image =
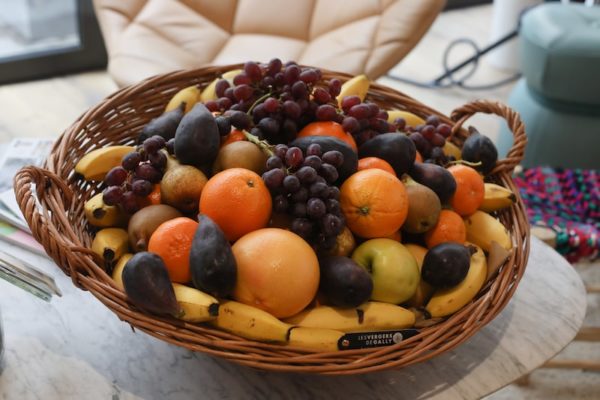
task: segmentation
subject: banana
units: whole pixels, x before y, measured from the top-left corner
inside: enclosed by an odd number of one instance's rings
[[[103,193],[98,193],[86,202],[84,206],[84,212],[89,223],[94,226],[99,227],[105,227],[122,226],[126,224],[127,220],[127,216],[119,207],[106,205],[103,201]]]
[[[220,79],[224,79],[228,80],[231,85],[233,82],[233,78],[237,75],[243,71],[240,69],[235,69],[237,70],[232,70],[222,74],[222,76],[215,79],[207,86],[203,90],[200,95],[200,101],[205,102],[217,99],[215,88],[216,88],[216,84]]]
[[[479,210],[464,219],[467,236],[467,241],[471,242],[480,247],[486,252],[490,251],[492,242],[495,241],[505,249],[509,251],[512,247],[512,241],[509,233],[502,223],[489,214]]]
[[[216,318],[219,312],[219,303],[217,299],[212,296],[194,288],[176,283],[172,284],[174,290],[175,296],[183,312],[179,318],[185,321],[192,322],[202,322],[214,319]]]
[[[448,140],[447,139],[442,149],[445,155],[449,156],[453,156],[456,160],[458,160],[462,159],[462,152],[460,148],[453,143]]]
[[[331,352],[338,351],[338,341],[344,334],[344,332],[330,329],[316,328],[295,327],[290,330],[289,340],[286,346],[322,352]]]
[[[402,118],[406,121],[406,125],[413,127],[418,125],[425,124],[425,120],[418,116],[410,112],[402,110],[388,110],[388,123],[394,123],[395,119]]]
[[[400,329],[407,328],[413,326],[415,322],[415,315],[410,311],[402,307],[393,304],[380,302],[368,302],[356,308],[341,308],[329,306],[319,306],[302,312],[283,321],[301,327],[314,328],[318,328],[338,330],[344,332],[362,332],[366,331]]]
[[[201,93],[199,88],[195,85],[193,85],[180,90],[173,96],[165,108],[165,112],[168,112],[179,107],[181,103],[185,103],[185,108],[184,113],[189,112],[195,104],[199,101]]]
[[[129,237],[126,230],[119,228],[104,228],[97,233],[92,243],[92,250],[101,257],[106,262],[110,263],[119,260],[129,249]]]
[[[120,165],[123,157],[129,153],[135,151],[135,147],[131,146],[109,146],[91,151],[81,158],[75,166],[75,172],[83,176],[85,180],[102,181],[108,171],[115,167]]]
[[[516,202],[516,196],[511,190],[499,185],[491,183],[485,183],[485,188],[484,199],[479,209],[488,213],[494,211],[509,207]]]
[[[435,292],[430,300],[427,304],[426,309],[433,318],[444,317],[452,314],[459,310],[471,301],[477,294],[483,285],[487,275],[487,264],[485,255],[482,249],[477,246],[477,251],[472,255],[468,273],[462,282],[453,287],[439,290]]]
[[[354,77],[347,81],[342,85],[340,93],[337,98],[340,108],[344,97],[356,95],[361,99],[361,101],[365,99],[367,93],[370,85],[370,82],[366,75],[362,74]]]
[[[407,304],[411,307],[420,307],[424,306],[427,301],[433,293],[433,287],[428,283],[422,279],[420,279],[419,284],[413,296],[408,300]],[[414,244],[407,243],[405,246],[413,256],[417,262],[418,267],[420,272],[421,271],[424,258],[428,250],[421,246]]]
[[[268,313],[260,309],[241,303],[234,301],[224,301],[220,303],[218,317],[208,323],[218,328],[248,339],[266,342],[287,342],[292,325],[285,323]]]
[[[126,253],[120,257],[114,269],[112,274],[112,278],[117,286],[124,291],[124,287],[122,277],[122,273],[124,268],[126,264],[134,255],[130,253]]]

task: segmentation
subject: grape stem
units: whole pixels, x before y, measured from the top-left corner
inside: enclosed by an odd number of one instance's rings
[[[272,151],[273,146],[269,144],[266,140],[262,140],[258,139],[259,138],[254,135],[253,135],[245,130],[242,131],[247,140],[255,144],[256,145],[264,152],[269,156],[273,156],[274,154],[273,149]]]
[[[269,92],[260,97],[253,103],[249,109],[246,114],[250,116],[254,108],[263,101],[265,100],[272,95],[272,92]]]
[[[477,167],[482,165],[482,163],[481,161],[477,162],[471,162],[464,160],[460,159],[462,160],[458,160],[452,161],[447,163],[446,166],[457,165],[461,165],[459,164],[466,165],[472,167]]]

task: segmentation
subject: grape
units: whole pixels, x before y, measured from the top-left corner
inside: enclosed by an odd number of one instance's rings
[[[317,198],[310,198],[307,203],[307,213],[309,217],[314,219],[318,219],[324,216],[326,212],[326,205],[321,199]]]
[[[283,178],[284,180],[285,174],[282,169],[274,169],[266,172],[262,175],[262,178],[268,188],[272,190],[278,189],[282,184]]]
[[[446,138],[450,136],[451,132],[452,129],[450,125],[443,123],[442,123],[438,125],[436,129],[437,133],[441,134],[442,136]]]
[[[296,147],[292,147],[290,148],[289,148],[285,156],[286,165],[289,167],[294,168],[299,166],[303,163],[304,159],[303,156],[302,151],[300,148]]]
[[[305,187],[300,187],[300,189],[291,195],[291,200],[295,202],[300,202],[298,203],[306,202],[308,198],[308,189]]]
[[[280,145],[276,145],[274,149],[274,154],[278,157],[282,159],[285,159],[286,154],[288,150],[288,146],[284,144],[278,144]]]
[[[321,121],[329,121],[333,120],[336,116],[336,108],[329,104],[319,105],[318,107],[315,114],[316,118]]]
[[[122,160],[122,164],[123,168],[129,171],[134,171],[137,166],[142,159],[141,154],[135,151],[129,153],[124,156]]]
[[[223,98],[219,98],[217,102],[219,106],[220,109],[227,110],[232,106],[232,100],[228,97],[221,97]],[[229,90],[231,89],[226,89]]]
[[[268,98],[267,98],[263,104],[264,104],[264,108],[267,112],[271,113],[275,113],[279,111],[280,105],[279,101],[276,98],[270,97]]]
[[[256,105],[252,112],[252,116],[255,123],[257,123],[262,119],[268,117],[269,113],[266,109],[263,103]]]
[[[355,133],[360,129],[360,125],[357,119],[353,117],[345,117],[342,122],[342,126],[345,132]]]
[[[433,149],[432,147],[430,154],[430,158],[436,161],[438,160],[443,161],[444,158],[445,160],[445,156],[443,151],[441,147],[434,147]]]
[[[426,139],[430,142],[432,138],[435,133],[435,128],[431,125],[425,125],[420,131],[421,135]]]
[[[291,100],[288,100],[283,103],[283,114],[290,118],[295,119],[299,118],[302,112],[302,110],[297,102],[295,102]]]
[[[314,182],[317,178],[317,173],[315,169],[309,166],[305,166],[301,168],[296,172],[296,175],[302,184],[309,184]]]
[[[163,137],[156,135],[152,137],[145,140],[143,144],[143,148],[145,152],[149,154],[154,153],[158,151],[163,147],[165,142]]]
[[[316,155],[310,155],[305,158],[303,165],[306,166],[314,168],[315,170],[319,170],[321,168],[322,162],[321,158]]]
[[[340,191],[338,187],[335,186],[331,186],[333,187],[330,187],[330,192],[329,197],[330,199],[339,200],[340,196]]]
[[[273,202],[273,207],[274,211],[280,213],[284,213],[287,211],[289,204],[287,198],[283,195],[278,195],[274,197]]]
[[[246,129],[250,127],[251,123],[250,117],[245,113],[241,111],[233,111],[230,115],[230,121],[232,125],[238,129],[242,130]]]
[[[308,89],[305,83],[301,81],[296,81],[292,86],[291,88],[291,92],[294,97],[298,99],[305,98],[309,97],[308,96]]]
[[[297,130],[297,125],[293,120],[289,119],[285,119],[281,125],[280,131],[288,140],[286,141],[290,141],[293,140],[296,136],[298,129]]]
[[[328,85],[329,87],[329,92],[332,97],[336,97],[340,94],[342,85],[340,80],[335,78],[330,80]]]
[[[328,197],[329,193],[329,187],[326,183],[320,182],[314,182],[309,188],[309,195],[312,197]]]
[[[135,176],[140,179],[144,179],[149,181],[152,183],[158,183],[161,178],[161,172],[154,167],[150,163],[139,164],[135,171]]]
[[[158,153],[149,154],[148,157],[148,161],[150,161],[151,165],[160,170],[164,169],[166,165],[167,161],[167,159],[166,155],[162,152],[156,152]]]
[[[304,218],[295,218],[292,222],[291,226],[291,230],[298,235],[306,239],[311,235],[313,228],[313,224],[308,219]]]
[[[298,191],[300,189],[301,185],[300,181],[298,177],[294,175],[289,175],[284,178],[283,182],[283,186],[285,190],[289,193],[294,193]]]
[[[283,163],[281,158],[278,156],[274,155],[269,157],[266,162],[266,169],[269,170],[275,169],[283,167]]]
[[[421,130],[427,125],[423,124],[420,124],[413,127],[413,129],[414,131],[421,132]]]
[[[382,119],[387,121],[389,117],[388,112],[384,110],[380,110],[378,114],[377,113],[377,118]]]
[[[394,123],[399,131],[403,131],[406,127],[406,121],[404,118],[400,117],[394,120]]]
[[[313,96],[316,101],[321,104],[325,104],[331,101],[331,96],[329,92],[322,88],[318,87],[316,88],[315,88],[313,92]]]
[[[333,248],[336,244],[337,239],[336,236],[327,236],[322,233],[317,236],[317,242],[319,245],[319,247],[325,250],[329,250]]]
[[[443,147],[445,144],[445,137],[438,133],[434,133],[430,141],[433,146],[439,147]]]
[[[266,135],[276,135],[279,131],[279,123],[273,118],[268,117],[261,119],[257,125],[257,127],[263,131]]]
[[[413,142],[415,145],[416,149],[420,151],[421,152],[426,148],[429,143],[428,142],[423,136],[422,134],[418,132],[414,132],[409,135],[409,137]]]
[[[440,124],[440,120],[438,116],[433,115],[429,115],[431,116],[427,117],[426,122],[427,125],[431,125],[435,127],[436,127]]]
[[[308,145],[306,152],[307,156],[316,156],[320,157],[322,154],[322,150],[320,145],[316,143],[315,143]]]
[[[301,73],[301,69],[296,65],[292,64],[287,66],[286,67],[283,74],[284,80],[284,82],[288,84],[292,84],[297,81],[300,74]]]
[[[123,192],[120,186],[110,186],[103,191],[103,201],[106,205],[110,206],[114,206],[118,204],[121,200],[123,196]]]
[[[313,69],[306,69],[300,73],[299,78],[303,82],[308,84],[316,82],[319,78],[318,73]]]
[[[321,223],[322,230],[325,235],[330,237],[334,237],[338,235],[342,230],[344,226],[340,218],[330,213],[328,213],[322,218]]]
[[[260,67],[257,63],[250,61],[245,63],[244,67],[244,71],[247,76],[253,81],[256,82],[260,80],[262,76],[262,72]]]
[[[353,95],[351,96],[345,96],[342,100],[341,104],[342,108],[346,113],[354,106],[361,104],[361,100],[359,96]]]
[[[282,64],[281,60],[277,58],[274,58],[269,61],[267,69],[268,73],[273,76],[281,71],[282,65]]]
[[[212,112],[220,111],[219,110],[219,106],[216,100],[210,100],[205,103],[204,104],[207,109]]]
[[[108,186],[119,186],[123,184],[127,178],[128,173],[123,167],[117,166],[108,171],[104,179],[105,184]]]
[[[229,88],[230,87],[230,83],[225,79],[220,79],[216,82],[215,87],[215,93],[218,99],[225,96],[225,90]]]
[[[279,72],[274,75],[275,85],[280,86],[282,86],[285,82],[285,76],[283,72]]]
[[[231,131],[231,123],[229,119],[229,118],[223,116],[219,116],[214,120],[217,124],[218,129],[221,136],[227,136]]]
[[[268,88],[275,85],[275,79],[271,76],[264,76],[262,80],[262,87],[264,88]]]
[[[341,215],[341,207],[339,201],[334,199],[328,198],[325,203],[327,212],[328,212],[335,215]]]
[[[252,87],[246,84],[242,84],[237,86],[234,88],[234,97],[238,100],[246,100],[248,99],[253,95],[254,91]]]
[[[138,211],[140,207],[139,206],[138,202],[134,193],[130,191],[124,193],[121,199],[120,203],[125,212],[129,214],[133,214]]]
[[[333,165],[335,167],[339,167],[343,164],[344,160],[343,154],[340,151],[334,150],[333,151],[329,151],[323,154],[322,159],[323,162],[326,163]]]
[[[248,85],[252,83],[251,79],[243,72],[241,72],[241,73],[235,76],[233,80],[234,85],[238,86],[241,85]]]
[[[363,103],[366,104],[369,110],[369,118],[373,118],[378,116],[377,115],[379,114],[379,107],[374,103]]]
[[[146,180],[137,180],[132,183],[132,192],[136,195],[140,197],[144,197],[149,195],[152,191],[153,187],[152,183]]]
[[[292,206],[292,214],[296,217],[305,217],[307,214],[307,207],[305,203],[294,203]]]
[[[171,155],[175,154],[174,153],[175,138],[172,138],[167,141],[166,146],[167,152]]]
[[[370,111],[369,106],[363,103],[364,104],[358,104],[351,107],[347,113],[350,116],[354,117],[358,119],[365,119],[369,117],[370,113]]]
[[[321,168],[321,173],[329,183],[333,183],[339,178],[339,174],[337,170],[334,166],[330,164],[324,163]]]

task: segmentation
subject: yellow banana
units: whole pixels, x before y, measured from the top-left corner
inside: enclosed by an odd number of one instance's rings
[[[490,251],[492,242],[495,241],[505,249],[509,251],[512,247],[512,241],[509,233],[502,223],[489,214],[479,210],[464,219],[467,236],[467,240],[482,248],[486,252]]]
[[[287,342],[289,337],[289,333],[292,326],[279,320],[270,314],[262,310],[248,305],[233,301],[222,301],[219,307],[219,314],[216,319],[209,321],[210,324],[218,328],[248,339],[267,342]]]
[[[92,243],[92,250],[101,257],[106,262],[114,262],[121,258],[129,249],[129,238],[126,230],[119,228],[104,228],[97,233]]]
[[[122,273],[124,268],[126,264],[134,255],[130,253],[126,253],[120,257],[112,273],[112,277],[115,283],[120,289],[124,291],[124,287],[122,277]]]
[[[479,209],[488,213],[494,211],[509,207],[516,202],[516,196],[511,190],[499,185],[491,183],[485,183],[485,190],[484,199]]]
[[[287,346],[322,352],[329,352],[338,351],[338,341],[344,334],[344,332],[330,329],[316,328],[295,327],[291,329],[289,339]]]
[[[174,290],[175,296],[183,312],[179,318],[189,322],[202,322],[214,319],[216,318],[219,312],[219,303],[217,299],[212,296],[194,288],[176,283],[172,284]]]
[[[370,82],[366,75],[362,74],[354,77],[347,81],[342,85],[340,93],[337,98],[340,108],[344,97],[356,95],[361,99],[361,101],[365,99],[370,85]]]
[[[86,202],[84,206],[84,212],[89,223],[94,226],[99,227],[105,227],[124,226],[127,221],[127,216],[118,206],[109,206],[104,203],[102,193],[98,193]]]
[[[366,331],[400,329],[407,328],[413,326],[415,322],[415,315],[410,311],[402,307],[393,304],[380,302],[368,302],[356,308],[341,308],[329,306],[320,306],[302,312],[283,321],[301,327],[331,329],[345,332],[362,332]]]
[[[199,88],[195,85],[180,89],[171,99],[165,108],[165,112],[175,109],[181,105],[181,103],[185,103],[185,108],[184,113],[189,112],[195,104],[199,101],[201,93]]]
[[[414,294],[408,302],[408,305],[412,307],[419,307],[424,306],[427,301],[430,297],[433,292],[433,287],[422,279],[421,279]],[[413,256],[417,262],[418,267],[420,272],[421,270],[422,266],[425,255],[428,250],[421,246],[414,244],[410,244],[406,243],[405,246]]]
[[[121,165],[122,158],[129,153],[135,151],[135,147],[131,146],[109,146],[91,151],[79,160],[75,167],[75,172],[83,176],[85,180],[102,181],[108,171],[109,171],[114,167]]]
[[[220,79],[224,79],[228,80],[232,85],[233,81],[233,78],[243,71],[240,69],[235,69],[237,70],[232,70],[225,73],[220,77],[215,79],[207,86],[203,90],[200,95],[200,101],[205,102],[217,99],[215,88],[216,88],[216,84]]]
[[[447,139],[442,149],[445,155],[449,156],[453,156],[456,160],[458,160],[462,159],[462,152],[460,148],[453,143],[448,140]]]
[[[402,118],[406,121],[406,125],[413,127],[418,125],[425,124],[425,120],[418,116],[410,112],[402,110],[388,110],[388,123],[394,123],[395,119]]]
[[[477,246],[477,251],[472,255],[468,272],[463,281],[454,287],[439,290],[435,292],[430,300],[427,304],[426,309],[433,318],[444,317],[452,314],[459,310],[471,301],[477,294],[483,285],[487,275],[487,264],[485,255],[482,249]]]

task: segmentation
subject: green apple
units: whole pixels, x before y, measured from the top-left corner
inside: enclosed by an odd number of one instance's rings
[[[420,282],[420,272],[415,258],[405,246],[395,240],[383,238],[367,240],[356,248],[352,255],[352,259],[364,268],[371,274],[373,283],[372,300],[398,304],[408,301],[414,294]]]

